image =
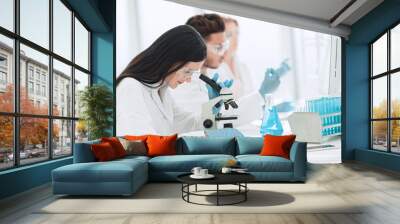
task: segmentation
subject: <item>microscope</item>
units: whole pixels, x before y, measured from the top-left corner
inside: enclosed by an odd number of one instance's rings
[[[202,104],[202,111],[201,116],[203,123],[203,127],[208,130],[213,129],[229,128],[233,128],[234,125],[238,118],[239,117],[235,114],[238,107],[237,103],[234,100],[232,92],[227,88],[223,88],[219,85],[213,80],[206,76],[202,74],[199,77],[199,78],[214,89],[220,95],[217,97],[212,99],[206,103]],[[217,114],[213,113],[213,109],[221,107],[220,111]]]

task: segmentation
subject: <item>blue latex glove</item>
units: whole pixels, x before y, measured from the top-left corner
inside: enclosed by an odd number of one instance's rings
[[[233,79],[227,80],[222,81],[224,82],[218,81],[219,77],[219,73],[214,73],[212,80],[216,82],[221,88],[230,88],[233,84]],[[215,91],[211,86],[207,84],[206,87],[207,87],[209,99],[212,99],[218,97],[220,94]]]
[[[221,88],[229,88],[233,85],[233,81],[232,79],[228,80],[224,80],[223,82],[217,80],[219,79],[219,73],[215,73],[212,78]],[[220,94],[213,89],[212,87],[207,84],[206,85],[207,89],[209,98],[210,100],[219,96]],[[213,114],[215,114],[219,113],[220,109],[221,109],[221,105],[217,106],[219,107],[214,107],[213,110]]]
[[[289,59],[285,59],[285,60],[281,62],[280,67],[276,69],[275,70],[276,75],[280,76],[280,77],[287,73],[290,69],[290,67],[288,63]]]
[[[228,79],[230,80],[224,80],[222,84],[220,83],[218,83],[219,85],[226,88],[230,88],[233,84],[233,79]]]
[[[279,68],[275,69],[271,68],[267,68],[266,72],[265,73],[264,79],[259,89],[259,93],[263,96],[266,94],[272,93],[273,92],[279,87],[280,83],[280,78],[290,70],[290,68],[288,64],[288,59],[285,59],[281,64]]]

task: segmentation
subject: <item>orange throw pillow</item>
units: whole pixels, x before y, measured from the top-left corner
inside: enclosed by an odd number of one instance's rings
[[[290,159],[290,151],[291,147],[295,140],[296,136],[297,135],[277,136],[269,135],[265,135],[264,137],[264,141],[262,151],[261,149],[260,155],[265,156],[278,156],[283,157],[287,159]]]
[[[127,140],[134,141],[140,140],[145,142],[149,135],[134,136],[130,135],[126,135],[123,137]]]
[[[104,161],[108,161],[116,159],[117,157],[113,148],[111,144],[107,142],[103,142],[98,144],[93,144],[91,145],[91,149],[97,161],[103,162]]]
[[[148,136],[146,141],[148,149],[148,156],[152,157],[156,156],[167,155],[175,155],[176,153],[176,148],[177,134],[170,136],[160,136],[152,135]]]
[[[125,157],[126,155],[126,151],[121,143],[117,137],[103,137],[101,140],[101,142],[108,142],[112,147],[114,151],[117,158]]]

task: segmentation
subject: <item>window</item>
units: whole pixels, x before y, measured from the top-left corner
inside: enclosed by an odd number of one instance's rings
[[[58,0],[0,0],[0,26],[5,29],[0,29],[0,170],[8,169],[61,157],[72,155],[75,136],[86,137],[86,131],[85,126],[75,126],[79,123],[79,113],[74,113],[76,101],[80,98],[74,95],[80,91],[74,89],[89,85],[90,75],[90,32],[87,27],[76,15],[66,1]],[[19,2],[19,7],[14,8],[14,2]],[[15,77],[19,86],[15,89]],[[20,11],[14,14],[14,9]],[[14,58],[20,58],[16,63]],[[3,82],[7,86],[2,88]],[[14,94],[16,89],[19,94]],[[20,22],[14,25],[14,21]]]
[[[39,118],[21,117],[20,120],[20,140],[19,138],[20,145],[19,149],[20,163],[25,164],[46,160],[49,158],[48,141],[48,119]],[[32,133],[35,133],[34,138],[32,137]]]
[[[13,70],[13,66],[11,66],[12,60],[14,56],[13,52],[14,50],[14,44],[12,39],[5,36],[0,33],[0,74],[0,116],[1,112],[5,112],[12,113],[14,110],[14,83],[12,82],[14,74]],[[1,14],[4,10],[0,7],[0,19],[3,18]],[[1,7],[3,3],[1,0],[0,6]],[[7,133],[10,135],[12,133]],[[1,159],[0,162],[1,165]],[[1,135],[0,138],[1,140]],[[1,144],[0,147],[1,149]]]
[[[15,30],[14,29],[13,19],[14,15],[14,0],[1,0],[0,3],[0,26],[11,31]]]
[[[7,56],[4,54],[0,54],[0,90],[1,92],[5,92],[6,91],[7,81],[7,67],[8,69],[7,62]]]
[[[7,56],[5,55],[0,55],[0,67],[3,68],[7,68]]]
[[[397,25],[396,27],[391,30],[391,41],[390,45],[391,51],[390,50],[391,56],[391,69],[399,68],[400,66],[400,25]]]
[[[375,43],[373,43],[372,48],[373,54],[372,53],[373,60],[372,58],[373,64],[372,68],[373,74],[373,76],[380,74],[387,71],[387,44],[387,34],[384,34],[383,36],[378,39]]]
[[[28,84],[28,90],[29,94],[33,94],[34,92],[34,85],[32,81],[29,81]]]
[[[54,147],[53,153],[53,157],[58,157],[66,155],[70,155],[72,152],[72,121],[70,120],[64,120],[56,119],[58,120],[53,120],[53,149]]]
[[[75,113],[75,117],[79,117],[81,112],[79,105],[80,101],[80,95],[83,90],[89,85],[89,74],[76,70],[75,73]]]
[[[85,87],[89,86],[89,74],[76,70],[75,73],[75,84],[74,82],[75,90],[75,94],[74,92],[75,100],[75,117],[79,117],[81,113],[80,100],[80,94],[85,88]],[[75,134],[75,141],[78,142],[87,140],[87,135],[88,133],[87,128],[85,122],[79,121],[77,121],[75,127],[76,127]]]
[[[54,95],[53,105],[54,106],[59,103],[58,98],[60,93],[60,99],[63,104],[64,102],[64,95],[71,95],[72,93],[71,89],[65,89],[64,84],[68,83],[72,84],[72,70],[71,66],[69,66],[59,61],[54,59],[53,62],[54,66],[53,75],[54,80],[53,87]],[[54,110],[53,109],[53,114],[58,115],[56,114],[61,114],[61,116],[65,116],[72,117],[72,108],[68,107],[65,112],[66,113],[60,113],[59,109],[58,108]],[[70,105],[73,102],[69,102]],[[68,100],[72,100],[72,98]]]
[[[53,113],[54,115],[58,115],[59,114],[58,111],[58,89],[54,89],[53,92]]]
[[[27,39],[47,49],[49,48],[49,13],[45,12],[49,12],[49,0],[34,0],[36,1],[28,0],[20,0],[20,34]]]
[[[14,131],[13,117],[0,115],[0,136],[2,136],[2,138],[0,138],[0,169],[4,169],[9,168],[14,166],[14,149],[13,151],[14,146],[13,144],[14,134],[13,129]]]
[[[40,70],[38,69],[36,69],[36,76],[35,76],[37,81],[40,81]]]
[[[8,67],[7,65],[8,61],[7,60],[7,56],[3,54],[0,54],[0,91],[4,92],[6,91],[7,79],[7,71]]]
[[[42,92],[41,90],[42,96],[46,97],[46,86],[42,85]]]
[[[36,84],[36,95],[40,95],[40,84]],[[33,97],[33,96],[32,95],[32,97]]]
[[[398,25],[388,30],[370,45],[371,59],[371,77],[370,79],[371,85],[371,149],[395,153],[400,153],[400,92],[398,87],[400,86],[400,25]]]
[[[28,75],[29,75],[29,79],[32,80],[34,79],[34,71],[32,70],[34,70],[32,66],[29,66]]]
[[[0,71],[0,84],[2,85],[6,85],[7,81],[7,75],[4,71]]]
[[[54,52],[67,59],[72,61],[71,55],[72,41],[72,25],[71,21],[72,17],[72,12],[59,0],[53,0],[53,21],[54,25],[53,29],[54,43]]]
[[[76,64],[77,64],[86,69],[89,69],[89,33],[79,20],[75,18],[75,58]]]

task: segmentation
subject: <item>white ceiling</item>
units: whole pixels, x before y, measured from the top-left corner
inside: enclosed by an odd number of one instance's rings
[[[384,0],[168,0],[178,3],[210,10],[219,11],[225,13],[246,17],[262,20],[268,22],[299,28],[325,33],[344,37],[348,37],[351,31],[350,26],[378,5]],[[349,5],[345,11],[341,10]]]

